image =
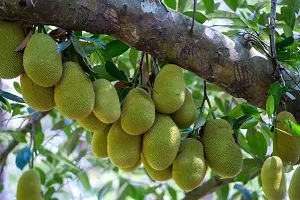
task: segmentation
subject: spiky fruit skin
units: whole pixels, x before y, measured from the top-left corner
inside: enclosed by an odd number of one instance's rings
[[[106,158],[108,157],[107,148],[107,139],[109,131],[111,127],[111,124],[102,124],[105,126],[103,126],[93,133],[92,141],[91,144],[91,148],[93,155],[94,155],[100,158]]]
[[[121,124],[119,119],[118,121],[113,124],[108,134],[108,146],[107,144],[108,151],[108,155],[112,163],[116,166],[122,168],[126,168],[131,167],[137,163],[141,158],[142,144],[142,137],[141,135],[137,136],[133,136],[128,134],[122,129]]]
[[[202,142],[204,147],[205,157],[208,166],[218,175],[224,178],[230,178],[234,177],[239,174],[242,169],[243,163],[243,156],[240,147],[235,142],[233,135],[233,131],[229,123],[222,119],[214,119],[209,121],[208,121],[204,129],[204,134],[202,138]]]
[[[22,74],[24,72],[23,63],[23,59],[22,54],[18,53],[15,53],[15,49],[17,48],[24,38],[25,36],[24,32],[20,24],[15,23],[5,22],[0,20],[0,36],[1,40],[0,47],[1,51],[0,52],[0,78],[5,79],[10,79],[15,78]]]
[[[289,186],[288,193],[290,200],[298,200],[300,196],[300,167],[298,167],[294,172]]]
[[[126,172],[132,172],[136,170],[134,169],[136,169],[141,165],[142,161],[140,159],[137,163],[130,167],[124,168],[119,168]]]
[[[85,118],[79,119],[77,121],[82,127],[91,132],[95,132],[98,131],[107,125],[108,124],[106,124],[102,122],[97,118],[93,112]]]
[[[89,78],[84,72],[78,64],[73,62],[65,62],[64,65],[64,69],[63,74],[61,79],[55,86],[54,94],[54,98],[57,108],[62,115],[71,119],[75,119],[76,120],[84,118],[88,116],[93,111],[95,100],[95,95],[92,83]]]
[[[120,104],[118,95],[116,90],[112,84],[108,81],[104,79],[99,79],[95,81],[94,80],[93,85],[95,93],[95,105],[93,111],[97,118],[103,122],[109,124],[109,123],[113,123],[119,119],[121,112]]]
[[[166,181],[172,178],[172,165],[167,168],[163,170],[156,170],[151,167],[143,154],[143,152],[141,156],[145,170],[147,173],[153,180],[158,181]]]
[[[172,165],[173,167],[172,173],[172,177],[176,184],[183,190],[192,190],[200,185],[206,173],[206,169],[207,169],[204,157],[204,153],[202,143],[194,138],[188,138],[181,142],[178,154]]]
[[[29,170],[24,172],[18,181],[17,188],[17,200],[43,200],[42,194],[41,191],[41,183],[39,173],[32,169]]]
[[[57,53],[57,45],[55,41],[49,36],[45,34],[41,33],[34,33],[31,37],[25,49],[23,59],[24,68],[26,73],[33,82],[40,86],[47,87],[54,86],[60,79],[62,75],[62,64],[61,57],[59,53]]]
[[[147,92],[140,88],[135,88],[129,92],[124,101],[122,110],[121,119],[121,123],[123,130],[127,133],[131,135],[140,135],[144,133],[150,129],[154,122],[155,118],[155,107],[153,102]]]
[[[26,103],[27,104],[35,110],[40,111],[47,111],[52,109],[55,107],[54,94],[54,87],[42,87],[36,84],[24,73],[23,73],[20,78],[21,91],[24,99]]]
[[[185,100],[182,106],[176,112],[171,114],[171,116],[173,120],[180,129],[184,129],[189,127],[195,122],[196,118],[196,108],[192,95],[188,89],[185,89]]]
[[[276,156],[273,156],[266,159],[263,165],[261,172],[262,188],[265,195],[268,199],[273,200],[281,200],[285,198],[286,194],[286,180],[285,175],[283,170],[283,166],[282,162],[280,158]]]
[[[154,124],[148,132],[144,134],[143,143],[143,153],[146,159],[151,167],[156,170],[163,170],[167,168],[171,165],[175,158],[177,154],[179,147],[181,138],[179,129],[173,121],[170,116],[162,114],[156,114],[156,116]]]
[[[290,113],[286,111],[282,111],[277,115],[276,119],[275,128],[276,126],[275,133],[275,142],[274,147],[276,155],[281,159],[284,164],[292,165],[296,163],[299,159],[300,155],[300,137],[297,136],[292,134],[292,130],[290,129],[288,125],[283,122],[285,120],[290,120],[294,122],[296,122],[294,116]],[[289,135],[281,131],[282,130],[292,135]]]
[[[185,96],[185,85],[183,73],[182,69],[176,65],[172,64],[166,64],[161,70],[155,79],[154,84],[152,96],[156,109],[158,112],[168,114],[172,113],[176,111],[181,107],[184,102]]]

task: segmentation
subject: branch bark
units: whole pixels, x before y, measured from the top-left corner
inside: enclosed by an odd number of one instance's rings
[[[168,12],[159,1],[149,0],[96,0],[86,1],[80,0],[76,1],[68,0],[64,1],[56,0],[42,0],[36,1],[34,5],[29,1],[21,1],[24,3],[14,5],[8,4],[6,0],[0,0],[0,16],[6,19],[18,20],[35,24],[49,24],[61,27],[67,30],[84,30],[93,33],[101,33],[111,35],[123,41],[132,47],[150,54],[159,59],[174,63],[192,72],[208,81],[222,88],[229,93],[236,97],[240,97],[246,99],[249,103],[264,108],[267,97],[267,92],[271,83],[276,80],[272,73],[273,71],[272,62],[253,48],[246,45],[243,40],[238,38],[232,39],[210,28],[204,26],[196,22],[193,29],[193,35],[188,34],[192,25],[192,19],[177,12],[171,10]]]

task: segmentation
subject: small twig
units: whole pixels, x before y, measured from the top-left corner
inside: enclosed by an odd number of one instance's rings
[[[197,0],[194,0],[193,7],[193,8],[192,23],[190,31],[190,34],[192,37],[193,33],[194,25],[195,21],[195,17],[197,8]]]
[[[204,93],[203,100],[200,107],[200,112],[203,112],[203,110],[205,102],[207,102],[208,105],[211,110],[212,106],[211,103],[207,94],[207,83],[205,79],[204,81],[203,89]],[[216,119],[216,118],[213,112],[211,113],[214,119]]]
[[[167,13],[168,11],[169,13],[169,11],[165,5],[162,1],[163,0],[160,0],[161,5],[163,6]]]

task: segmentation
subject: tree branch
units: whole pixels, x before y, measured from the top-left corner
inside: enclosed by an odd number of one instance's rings
[[[30,131],[33,125],[34,124],[38,121],[39,121],[49,113],[50,112],[44,112],[40,113],[35,113],[34,116],[30,122],[24,127],[19,131],[25,134]],[[4,151],[0,153],[0,165],[4,164],[8,155],[19,143],[17,140],[13,139],[9,144],[6,149],[2,150]]]
[[[188,34],[192,24],[192,19],[177,12],[171,10],[167,11],[158,1],[146,0],[102,0],[82,1],[64,0],[66,1],[54,0],[42,0],[36,1],[35,5],[9,5],[6,0],[0,0],[0,16],[6,19],[19,20],[35,24],[49,24],[58,26],[67,30],[84,30],[93,33],[101,33],[113,36],[123,41],[129,45],[147,53],[160,60],[165,60],[171,63],[174,63],[194,73],[208,81],[222,88],[229,93],[236,97],[242,97],[252,104],[264,108],[267,97],[267,92],[271,83],[277,80],[273,74],[273,69],[270,60],[254,49],[245,44],[243,40],[237,38],[233,40],[222,34],[212,29],[195,22],[193,30],[193,35]]]

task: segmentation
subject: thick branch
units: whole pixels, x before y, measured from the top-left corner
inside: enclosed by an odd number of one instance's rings
[[[271,83],[275,80],[272,73],[273,71],[271,62],[264,56],[257,51],[245,45],[243,41],[233,40],[214,30],[195,22],[192,37],[189,33],[192,25],[192,19],[170,9],[168,13],[159,1],[149,0],[94,0],[88,1],[80,0],[76,1],[70,0],[37,0],[34,6],[27,0],[28,4],[16,5],[9,5],[6,0],[0,0],[0,16],[9,19],[19,20],[36,24],[48,24],[55,25],[70,30],[84,30],[93,33],[103,33],[111,35],[138,49],[146,52],[161,60],[165,60],[171,63],[177,64],[210,82],[222,88],[233,96],[245,98],[250,103],[264,108],[267,96],[267,92]]]
[[[25,134],[31,130],[33,124],[39,121],[49,113],[50,112],[45,112],[43,113],[35,113],[33,119],[24,127],[19,131],[23,133]],[[19,143],[17,140],[13,139],[9,144],[6,149],[3,150],[3,152],[0,152],[0,164],[1,166],[5,162],[8,155]]]

